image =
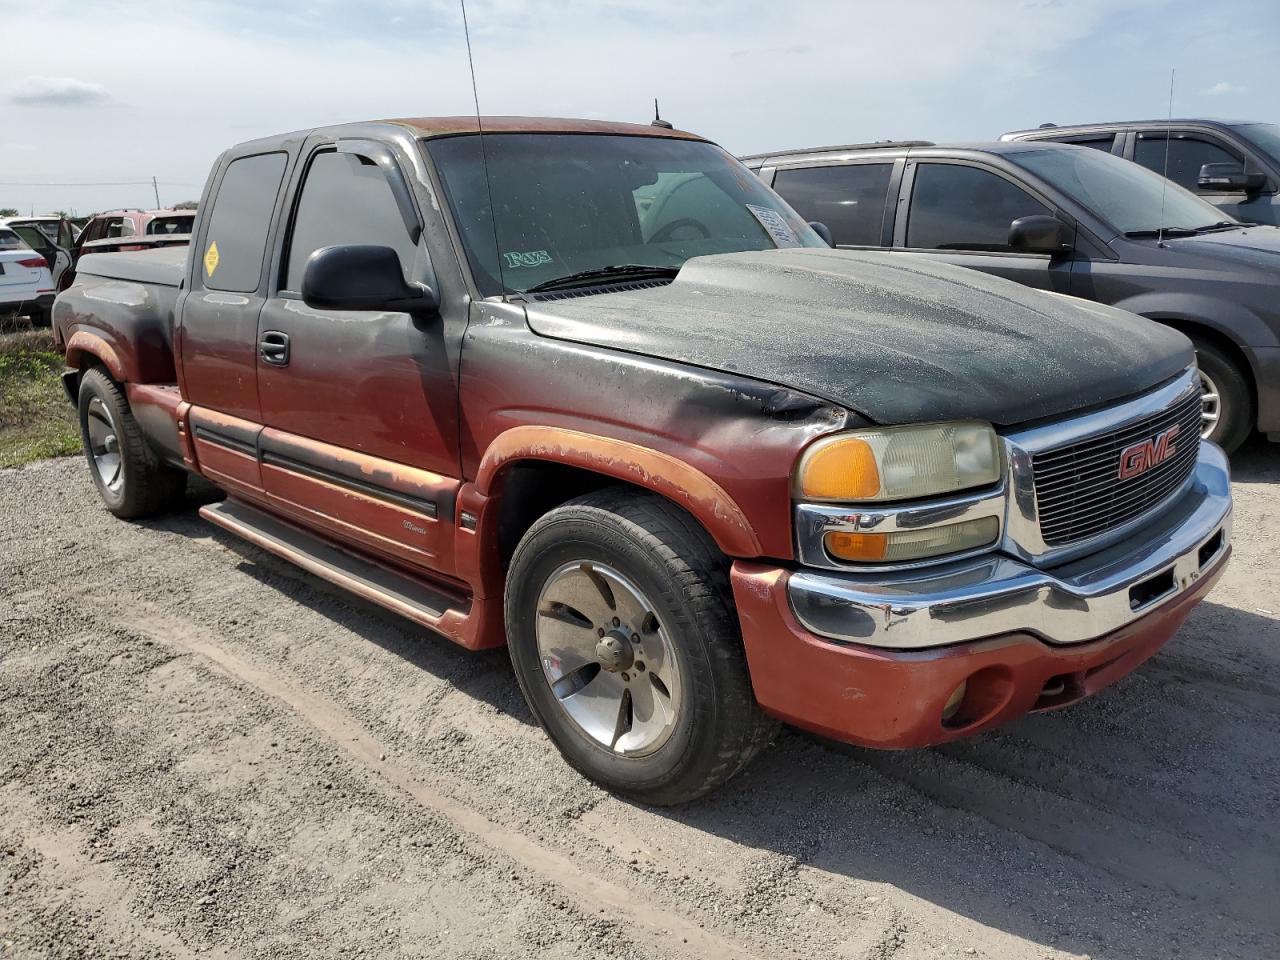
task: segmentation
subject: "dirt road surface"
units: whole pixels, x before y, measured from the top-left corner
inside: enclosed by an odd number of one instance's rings
[[[504,653],[470,654],[218,532],[188,511],[148,523],[123,524],[104,513],[78,458],[0,472],[0,957],[172,958],[835,958],[1277,958],[1280,946],[1280,452],[1259,443],[1237,459],[1235,556],[1226,577],[1167,648],[1135,675],[1091,701],[947,748],[898,755],[833,748],[788,731],[741,777],[706,802],[671,812],[642,808],[606,795],[568,769],[530,719]]]

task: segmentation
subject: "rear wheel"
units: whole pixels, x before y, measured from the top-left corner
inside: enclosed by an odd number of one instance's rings
[[[521,540],[513,557],[507,581],[506,618],[511,657],[519,681],[531,709],[569,764],[607,788],[645,802],[667,805],[688,801],[715,788],[739,771],[768,740],[776,726],[762,714],[754,700],[727,579],[727,562],[692,518],[658,496],[615,488],[573,500],[540,518]]]
[[[83,444],[91,475],[108,510],[118,517],[129,519],[141,517],[175,508],[182,503],[186,484],[186,473],[163,464],[149,446],[130,410],[122,389],[100,369],[94,368],[85,373],[80,382],[78,409]]]
[[[1247,377],[1224,351],[1212,342],[1193,337],[1200,374],[1202,393],[1202,437],[1216,443],[1229,453],[1238,448],[1251,433],[1255,419],[1252,395]]]

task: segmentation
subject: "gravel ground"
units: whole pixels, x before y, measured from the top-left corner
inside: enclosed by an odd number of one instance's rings
[[[154,522],[126,525],[103,512],[78,458],[0,472],[0,957],[865,958],[1272,958],[1280,956],[1280,577],[1275,555],[1280,524],[1280,450],[1257,443],[1236,460],[1236,553],[1226,577],[1165,650],[1136,674],[1093,700],[964,743],[904,755],[837,749],[788,731],[741,777],[706,802],[675,811],[648,810],[610,797],[569,770],[530,721],[504,653],[470,654],[212,529],[189,510]]]

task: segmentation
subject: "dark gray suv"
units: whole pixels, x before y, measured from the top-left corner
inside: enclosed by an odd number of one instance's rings
[[[1280,125],[1262,122],[1180,119],[1172,120],[1119,122],[1061,126],[1046,124],[1034,130],[1023,130],[1002,134],[1001,141],[1048,141],[1081,145],[1108,152],[1134,162],[1163,175],[1167,169],[1169,179],[1209,201],[1239,220],[1280,225]]]
[[[1118,157],[1084,147],[1025,142],[938,146],[916,141],[794,151],[748,157],[743,160],[808,220],[825,224],[838,248],[875,249],[951,262],[1042,289],[1120,307],[1180,329],[1194,341],[1202,374],[1204,435],[1232,451],[1257,427],[1280,442],[1280,229],[1270,226],[1246,227],[1177,185]]]

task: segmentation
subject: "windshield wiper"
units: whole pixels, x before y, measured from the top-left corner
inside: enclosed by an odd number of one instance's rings
[[[1127,238],[1142,238],[1163,236],[1168,237],[1186,237],[1196,235],[1198,229],[1183,227],[1163,227],[1165,228],[1129,231],[1122,234]]]
[[[681,267],[638,264],[617,264],[586,270],[547,280],[528,288],[524,292],[533,293],[623,278],[647,277],[676,277]]]
[[[1244,225],[1239,222],[1227,221],[1223,220],[1196,228],[1196,233],[1203,233],[1220,230],[1237,228]]]

